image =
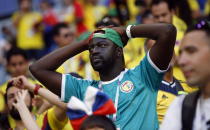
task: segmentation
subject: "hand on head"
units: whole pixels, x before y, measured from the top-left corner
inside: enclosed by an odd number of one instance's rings
[[[13,106],[18,110],[19,110],[23,107],[26,106],[25,101],[26,96],[28,92],[27,90],[20,90],[22,91],[18,92],[16,96],[15,95],[16,102],[13,103]]]
[[[23,89],[32,89],[31,86],[32,88],[33,84],[29,82],[27,78],[24,76],[19,76],[17,77],[16,77],[9,81],[10,82],[12,82],[12,85],[18,88]]]

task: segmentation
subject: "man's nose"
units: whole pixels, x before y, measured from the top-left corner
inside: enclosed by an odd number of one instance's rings
[[[181,67],[185,66],[187,62],[187,59],[185,54],[180,54],[178,58],[178,65]]]

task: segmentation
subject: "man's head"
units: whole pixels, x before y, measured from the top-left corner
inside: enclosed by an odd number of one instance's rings
[[[115,31],[112,29],[108,28],[106,29],[97,31],[93,33],[90,39],[89,44],[89,48],[91,65],[93,66],[94,70],[99,71],[107,70],[109,68],[119,64],[119,65],[124,64],[123,48],[125,44],[126,43],[123,43],[119,34]]]
[[[146,10],[142,15],[141,23],[144,24],[150,24],[154,23],[154,20],[153,15],[152,15],[150,10]]]
[[[172,23],[173,12],[173,8],[172,8],[171,4],[169,4],[168,0],[154,0],[151,5],[151,8],[152,14],[154,17],[154,21],[157,23]]]
[[[10,50],[7,53],[6,60],[7,58],[7,66],[8,70],[12,77],[14,77],[22,75],[27,75],[28,67],[29,63],[28,65],[28,59],[27,55],[25,51],[17,48],[14,48]]]
[[[32,4],[32,0],[19,0],[18,3],[19,1],[19,6],[20,10],[26,12],[31,10]]]
[[[116,128],[114,124],[110,119],[105,116],[99,115],[91,115],[93,116],[89,116],[82,124],[80,129],[83,130],[116,130]]]
[[[197,24],[197,26],[198,27],[189,29],[185,35],[181,43],[180,49],[179,53],[180,53],[178,60],[178,62],[187,80],[187,83],[191,86],[204,86],[209,82],[210,82],[210,36],[210,26],[204,21],[203,21],[199,24]]]
[[[15,96],[18,95],[16,94],[22,90],[18,88],[13,86],[11,82],[10,81],[7,85],[7,87],[5,95],[5,100],[9,110],[9,114],[16,120],[21,120],[21,118],[17,110],[13,105],[13,103],[17,102],[16,101]],[[29,93],[27,94],[25,99],[25,103],[29,110],[30,111],[32,111],[32,100],[34,96],[31,92],[27,92]]]
[[[68,44],[69,44],[74,41],[75,37],[74,31],[71,29],[70,28],[66,23],[58,23],[58,24],[54,26],[53,31],[53,38],[56,43],[59,47],[62,47]]]

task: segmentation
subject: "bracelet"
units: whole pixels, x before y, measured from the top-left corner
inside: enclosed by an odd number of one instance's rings
[[[38,95],[38,91],[41,87],[42,89],[42,86],[38,84],[35,84],[34,93],[36,95]]]
[[[128,25],[126,29],[126,33],[128,38],[132,38],[131,33],[131,27],[134,25]]]

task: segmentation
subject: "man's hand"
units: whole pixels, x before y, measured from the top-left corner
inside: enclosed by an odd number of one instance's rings
[[[30,89],[28,90],[33,91],[35,87],[35,85],[28,81],[28,79],[24,76],[19,76],[17,77],[12,79],[10,82],[12,82],[13,85],[18,88],[23,89]]]
[[[13,103],[13,106],[18,110],[20,110],[24,107],[26,107],[25,100],[26,96],[28,92],[27,90],[21,90],[20,93],[19,91],[15,97],[16,101],[17,102]]]
[[[120,34],[122,41],[124,44],[125,45],[126,45],[129,39],[126,33],[126,29],[123,27],[111,27],[111,28]]]

